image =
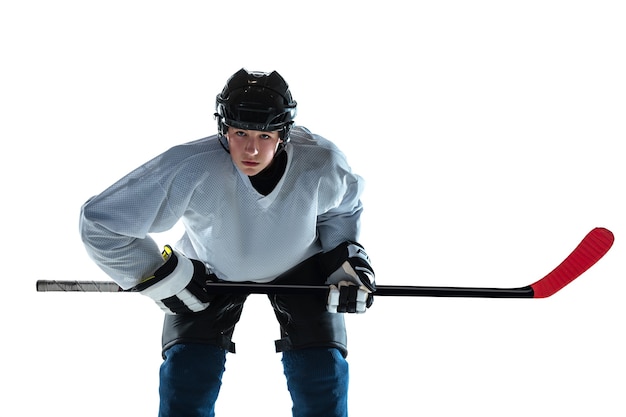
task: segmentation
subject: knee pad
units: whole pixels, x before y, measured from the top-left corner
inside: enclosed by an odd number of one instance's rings
[[[194,313],[165,316],[162,337],[162,348],[163,352],[175,344],[183,343],[204,344],[214,345],[235,354],[235,345],[231,340],[236,323],[239,321],[247,295],[217,295],[208,308],[200,312]]]
[[[347,355],[347,334],[343,314],[335,314],[324,311],[313,313],[306,309],[298,311],[298,307],[294,307],[294,305],[301,305],[301,302],[294,302],[292,306],[289,310],[275,309],[276,315],[280,324],[281,338],[275,341],[276,351],[283,352],[291,350],[302,349],[317,347],[335,348],[339,350],[345,358]]]

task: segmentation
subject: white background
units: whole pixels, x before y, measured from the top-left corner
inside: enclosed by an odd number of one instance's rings
[[[620,1],[315,1],[304,5],[291,1],[58,1],[5,2],[0,6],[1,72],[0,107],[3,241],[1,344],[2,414],[84,416],[156,416],[161,312],[150,300],[131,294],[35,293],[36,279],[107,279],[87,257],[77,234],[79,205],[129,171],[171,146],[215,133],[214,98],[230,75],[242,67],[254,70],[277,70],[286,78],[299,105],[298,123],[336,142],[345,151],[353,168],[367,180],[362,240],[374,262],[379,284],[444,285],[510,287],[529,285],[555,267],[593,227],[604,226],[615,232],[616,245],[595,267],[549,300],[448,299],[379,297],[368,314],[348,317],[351,373],[350,415],[491,416],[624,415],[624,321],[626,206],[624,201],[626,112],[625,14]],[[273,340],[279,336],[270,306],[264,296],[251,296],[235,336],[239,352],[229,358],[217,415],[290,416],[290,402]],[[157,238],[162,244],[175,240],[166,234]]]

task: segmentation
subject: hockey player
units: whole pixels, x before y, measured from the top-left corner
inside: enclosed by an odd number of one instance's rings
[[[216,100],[217,135],[175,146],[135,170],[84,204],[81,210],[80,232],[89,256],[124,289],[134,289],[156,301],[165,313],[162,341],[163,353],[159,387],[161,416],[213,416],[227,354],[236,350],[231,338],[247,295],[235,294],[211,294],[205,284],[212,281],[329,285],[328,296],[308,295],[269,295],[283,337],[275,343],[281,355],[295,416],[347,416],[348,377],[346,334],[343,313],[363,313],[372,304],[375,277],[368,256],[358,242],[363,180],[352,172],[342,152],[331,142],[293,123],[297,106],[285,81],[277,72],[265,73],[240,70],[231,77]],[[176,245],[160,250],[150,234],[171,229],[181,219],[185,232]]]

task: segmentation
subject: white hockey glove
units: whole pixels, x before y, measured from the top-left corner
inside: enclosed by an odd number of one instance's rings
[[[153,275],[145,279],[133,289],[153,299],[165,313],[170,315],[203,311],[207,307],[214,296],[207,292],[206,283],[218,280],[216,276],[208,273],[204,264],[197,260],[192,260],[175,251],[169,245],[164,248],[162,255],[166,263],[156,270]]]
[[[353,242],[345,242],[324,255],[325,263],[329,268],[330,273],[326,282],[330,287],[327,305],[327,311],[334,313],[363,313],[373,304],[373,293],[375,289],[375,275],[368,256],[364,249],[360,244]]]

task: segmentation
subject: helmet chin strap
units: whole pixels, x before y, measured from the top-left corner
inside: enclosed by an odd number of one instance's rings
[[[227,142],[227,140],[224,134],[220,132],[219,134],[218,132],[218,140],[220,144],[225,151],[230,154],[230,151],[228,147],[224,142],[224,140],[225,138]]]
[[[285,140],[281,139],[279,139],[279,141],[277,144],[276,150],[274,156],[274,158],[277,154],[285,149]]]
[[[228,146],[224,143],[224,139],[226,139],[224,133],[224,125],[220,115],[218,112],[214,113],[214,117],[217,121],[218,127],[218,140],[220,144],[225,151],[230,154],[230,151]]]

